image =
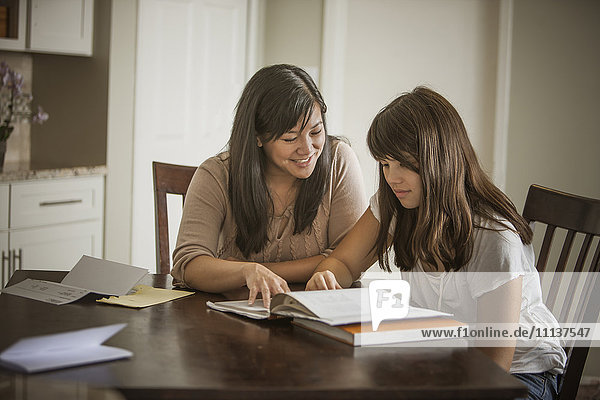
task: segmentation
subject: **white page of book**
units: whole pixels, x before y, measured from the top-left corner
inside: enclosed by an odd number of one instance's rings
[[[252,305],[248,304],[248,300],[240,300],[216,302],[216,303],[208,301],[206,303],[209,308],[216,310],[226,312],[231,312],[251,318],[256,319],[264,319],[268,318],[270,314],[263,304],[262,299],[256,299]]]
[[[354,323],[364,321],[371,321],[368,292],[368,288],[353,288],[345,289],[302,292],[286,293],[301,303],[307,308],[317,315],[318,319],[331,324],[337,324]]]
[[[318,318],[311,318],[332,325],[338,325],[371,321],[371,315],[368,288],[351,288],[346,289],[300,292],[292,292],[286,294],[300,302],[307,308],[313,312]],[[436,317],[441,316],[451,316],[451,314],[433,310],[410,306],[408,315],[403,319]],[[297,313],[291,316],[299,316]]]

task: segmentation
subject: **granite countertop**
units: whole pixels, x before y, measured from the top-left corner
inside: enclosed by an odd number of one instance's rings
[[[7,182],[25,180],[47,179],[77,176],[106,175],[107,169],[105,165],[95,166],[70,167],[60,168],[53,168],[33,167],[27,163],[5,163],[2,172],[0,172],[0,182]]]

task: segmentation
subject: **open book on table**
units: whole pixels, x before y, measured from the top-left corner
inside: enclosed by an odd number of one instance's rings
[[[252,306],[248,304],[247,300],[215,302],[207,302],[208,306],[213,309],[226,312],[230,312],[256,319],[264,319],[274,316],[294,317],[294,324],[354,345],[396,343],[400,341],[425,340],[420,333],[420,329],[429,328],[435,330],[467,325],[450,318],[451,314],[410,306],[408,315],[400,320],[383,322],[375,333],[371,328],[371,314],[369,305],[368,288],[354,288],[324,291],[301,291],[278,294],[272,297],[270,310],[266,310],[259,298]]]
[[[333,325],[344,324],[370,320],[370,313],[368,303],[368,293],[366,288],[355,288],[326,291],[300,291],[276,294],[271,300],[270,311],[263,306],[262,299],[257,299],[253,305],[248,305],[248,300],[215,302],[206,302],[209,307],[220,311],[231,312],[257,319],[265,319],[272,315],[313,319]]]

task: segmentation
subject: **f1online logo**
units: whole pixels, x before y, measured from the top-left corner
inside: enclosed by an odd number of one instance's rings
[[[401,319],[407,316],[409,310],[410,286],[408,282],[403,280],[376,280],[369,283],[369,297],[371,316],[372,328],[375,332],[383,320],[390,319]]]

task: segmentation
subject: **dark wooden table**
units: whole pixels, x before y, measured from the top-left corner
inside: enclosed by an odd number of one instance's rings
[[[97,303],[92,295],[69,305],[57,306],[6,294],[0,295],[0,352],[22,337],[54,333],[103,325],[125,322],[129,325],[105,343],[130,350],[135,354],[132,359],[85,366],[31,375],[22,375],[0,368],[0,395],[18,391],[19,382],[26,381],[27,387],[50,387],[71,384],[91,390],[117,390],[116,395],[131,398],[287,399],[429,399],[436,398],[451,399],[514,398],[526,395],[525,387],[476,350],[460,348],[355,348],[292,325],[288,319],[256,321],[207,309],[205,302],[209,300],[222,300],[221,296],[198,292],[192,296],[139,310]],[[17,271],[10,283],[15,283],[28,277],[58,281],[65,275],[61,272],[37,271]],[[143,283],[159,287],[171,287],[170,276],[149,274]],[[46,393],[50,398],[51,388]]]

